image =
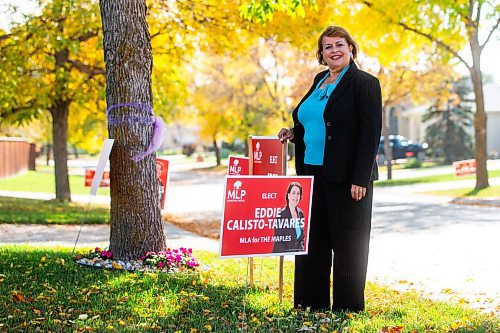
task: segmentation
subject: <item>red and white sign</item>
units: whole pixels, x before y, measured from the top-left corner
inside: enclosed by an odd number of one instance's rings
[[[162,210],[165,206],[165,201],[166,193],[169,171],[169,161],[166,159],[156,157],[156,169],[158,181],[159,181],[158,188],[159,193],[160,197],[160,207]]]
[[[271,176],[284,175],[286,168],[286,144],[284,144],[275,136],[249,136],[249,143],[250,169],[249,171],[251,175],[266,175]]]
[[[228,170],[227,174],[230,175],[249,175],[249,158],[245,157],[229,156],[228,163]]]
[[[313,176],[289,177],[249,176],[227,176],[224,193],[224,204],[221,225],[220,257],[246,257],[270,255],[286,255],[307,254],[308,249],[309,227],[313,180]]]
[[[471,160],[467,160],[457,161],[453,162],[453,166],[455,170],[455,175],[458,176],[471,174],[475,174],[476,172],[476,160],[474,159],[469,159]]]
[[[84,178],[84,186],[89,188],[92,184],[96,171],[95,169],[87,169],[89,168],[85,169]],[[102,178],[99,183],[99,187],[109,187],[110,185],[110,175],[109,171],[104,171],[102,177]]]

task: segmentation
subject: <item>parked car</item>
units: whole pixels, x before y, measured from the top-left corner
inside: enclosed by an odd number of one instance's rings
[[[390,146],[392,146],[392,160],[415,157],[419,160],[423,160],[425,157],[425,149],[427,148],[427,144],[423,144],[413,143],[412,140],[400,135],[389,135],[390,142]],[[382,136],[379,144],[377,160],[379,164],[385,164],[387,160],[384,150],[384,137]]]

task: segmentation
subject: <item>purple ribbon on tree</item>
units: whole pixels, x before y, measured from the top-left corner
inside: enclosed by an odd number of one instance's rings
[[[131,157],[132,160],[137,163],[148,155],[158,150],[162,143],[166,130],[166,124],[160,117],[154,116],[153,108],[149,104],[138,102],[129,102],[125,103],[121,103],[110,106],[106,112],[106,116],[110,125],[120,125],[126,123],[128,124],[139,123],[153,124],[153,135],[150,143],[146,151],[137,154]],[[143,116],[123,115],[119,117],[109,115],[111,110],[118,107],[131,107],[142,110],[149,111],[151,115],[149,116]]]

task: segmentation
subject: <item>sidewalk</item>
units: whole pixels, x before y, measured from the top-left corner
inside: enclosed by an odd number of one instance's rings
[[[74,225],[37,225],[15,224],[0,224],[0,245],[11,244],[23,244],[37,246],[48,246],[73,247],[77,238],[80,226]],[[167,246],[171,248],[187,247],[196,250],[203,250],[215,252],[219,252],[219,242],[208,238],[202,237],[190,232],[180,229],[169,223],[165,223],[165,232],[167,240]],[[109,246],[109,234],[110,230],[109,225],[83,225],[77,245],[78,248],[85,247],[90,247],[92,248],[96,246],[105,247]]]
[[[469,180],[461,180],[445,182],[427,183],[409,185],[380,187],[375,187],[376,190],[382,193],[389,194],[396,196],[402,193],[408,194],[412,194],[416,200],[421,200],[427,202],[444,203],[448,203],[460,205],[469,205],[489,207],[500,207],[500,198],[496,197],[468,198],[469,197],[457,198],[447,196],[424,194],[424,192],[428,192],[444,190],[449,190],[465,188],[474,188],[475,184],[474,178]],[[500,177],[495,178],[489,178],[489,186],[500,186]]]
[[[450,165],[446,166],[439,166],[426,168],[408,169],[392,169],[393,179],[399,179],[421,177],[435,175],[453,174],[454,170],[453,166]],[[500,159],[495,160],[487,160],[487,170],[495,170],[500,169]],[[385,171],[380,172],[379,169],[379,174],[380,180],[387,180],[387,172]]]

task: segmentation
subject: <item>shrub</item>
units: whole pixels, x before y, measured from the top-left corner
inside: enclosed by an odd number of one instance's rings
[[[405,169],[418,168],[419,168],[422,166],[422,162],[418,159],[415,157],[412,157],[408,158],[404,166]]]

